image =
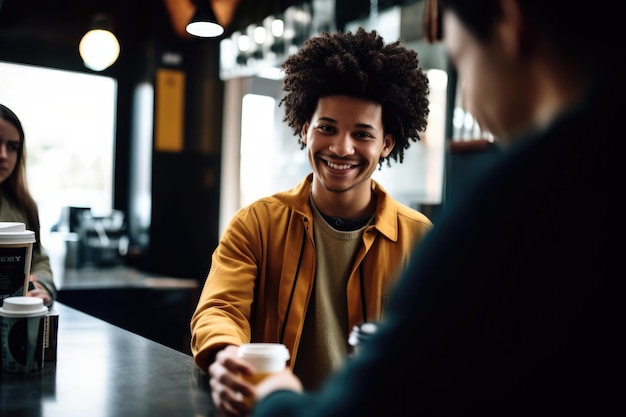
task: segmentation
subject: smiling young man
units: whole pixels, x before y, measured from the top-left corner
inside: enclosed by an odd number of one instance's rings
[[[250,342],[276,342],[286,344],[291,354],[290,366],[308,388],[313,388],[344,360],[348,353],[348,336],[353,325],[383,318],[386,302],[400,272],[408,263],[410,253],[433,226],[427,217],[393,199],[371,176],[383,163],[403,162],[404,151],[425,131],[428,112],[428,79],[419,66],[416,53],[397,42],[386,44],[377,33],[360,29],[353,33],[326,33],[308,40],[301,50],[284,61],[284,97],[285,119],[307,154],[312,172],[295,188],[259,200],[240,210],[231,221],[212,257],[212,264],[191,324],[193,355],[198,366],[209,373],[214,404],[229,415],[242,416],[249,412],[242,397],[252,395],[252,388],[237,375],[251,373],[251,368],[236,356],[237,346]]]

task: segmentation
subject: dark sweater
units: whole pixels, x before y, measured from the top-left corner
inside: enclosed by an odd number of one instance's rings
[[[310,416],[455,416],[608,415],[624,409],[619,381],[623,380],[623,328],[624,306],[620,282],[623,278],[623,202],[619,194],[623,189],[623,113],[621,80],[603,75],[581,106],[569,110],[544,131],[528,133],[502,155],[471,190],[434,222],[436,228],[416,250],[409,268],[398,284],[386,320],[361,356],[333,376],[317,394],[301,395],[286,391],[277,391],[258,404],[253,417]]]

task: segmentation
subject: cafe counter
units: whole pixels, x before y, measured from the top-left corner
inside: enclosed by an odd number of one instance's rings
[[[208,388],[206,374],[196,367],[191,356],[126,330],[57,302],[54,307],[59,314],[57,342],[57,361],[46,361],[41,371],[25,375],[5,373],[0,373],[0,416],[37,417],[178,417],[218,416],[213,407]]]

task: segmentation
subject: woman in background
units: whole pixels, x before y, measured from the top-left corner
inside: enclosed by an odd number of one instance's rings
[[[7,222],[21,222],[25,224],[27,229],[34,231],[36,240],[33,247],[30,279],[31,285],[27,295],[42,298],[45,306],[50,306],[56,297],[56,289],[53,279],[49,258],[41,246],[40,224],[37,206],[28,189],[25,164],[26,156],[24,131],[21,123],[15,113],[4,105],[0,104],[0,221]]]

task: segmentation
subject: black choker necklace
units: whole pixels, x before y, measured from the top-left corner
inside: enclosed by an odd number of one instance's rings
[[[333,216],[329,216],[321,213],[326,222],[330,225],[335,229],[341,231],[352,231],[357,230],[361,228],[367,224],[371,217],[361,218],[345,218]]]

